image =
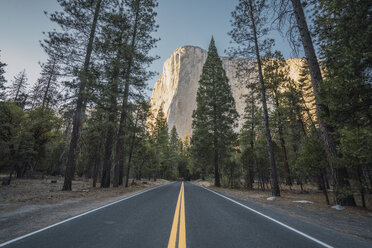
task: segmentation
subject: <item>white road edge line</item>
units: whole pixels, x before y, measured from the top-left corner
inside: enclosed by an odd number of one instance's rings
[[[145,193],[158,188],[174,183],[173,181],[172,183],[168,183],[153,187],[152,188],[140,191],[141,192],[134,193],[121,199],[115,201],[102,206],[88,211],[78,215],[69,218],[51,225],[32,232],[24,235],[5,242],[4,243],[0,243],[0,247],[3,247],[9,244],[13,243],[17,241],[33,235],[46,230],[54,227],[72,220],[99,210],[118,203],[129,199],[134,197]]]
[[[319,240],[300,231],[281,222],[277,220],[262,213],[232,199],[214,191],[203,186],[198,185],[193,183],[193,184],[211,192],[230,201],[255,213],[272,221],[296,233],[317,243],[325,247],[329,248],[333,248],[333,246],[327,244]]]

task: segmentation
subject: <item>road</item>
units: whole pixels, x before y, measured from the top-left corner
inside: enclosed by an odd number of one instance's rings
[[[111,204],[70,219],[11,241],[1,244],[0,247],[50,248],[49,247],[59,248],[80,247],[84,248],[103,247],[107,248],[114,247],[190,247],[212,248],[224,247],[315,247],[372,247],[372,244],[316,224],[310,223],[284,213],[275,210],[263,208],[252,202],[233,199],[213,191],[193,184],[189,182],[176,182],[140,192]]]

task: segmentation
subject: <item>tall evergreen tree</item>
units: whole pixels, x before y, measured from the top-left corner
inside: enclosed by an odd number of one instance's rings
[[[32,107],[36,107],[40,106],[45,107],[51,107],[56,105],[58,100],[61,96],[59,91],[58,78],[60,75],[60,69],[56,59],[48,59],[46,63],[41,64],[42,71],[40,77],[37,81],[33,87],[30,95]]]
[[[179,174],[179,166],[181,162],[181,155],[182,149],[181,145],[182,143],[178,136],[178,134],[175,126],[174,125],[170,132],[169,143],[169,164],[171,175],[175,178],[180,175]]]
[[[284,136],[284,123],[285,119],[282,106],[282,101],[283,95],[281,92],[283,89],[286,82],[290,80],[287,76],[288,72],[284,58],[278,50],[273,53],[269,53],[265,55],[265,59],[263,60],[265,85],[266,85],[274,104],[275,108],[275,116],[276,114],[275,126],[277,127],[281,149],[283,161],[284,171],[287,185],[292,185],[292,182],[290,174],[289,166],[287,149]]]
[[[46,107],[55,106],[58,100],[59,95],[58,88],[58,78],[60,75],[60,69],[58,64],[55,58],[53,59],[48,59],[46,63],[41,65],[42,69],[41,76],[39,80],[42,87],[41,89],[43,94],[42,99],[41,105],[42,107]]]
[[[81,129],[82,117],[84,114],[86,102],[86,89],[88,84],[89,72],[93,48],[93,44],[96,34],[99,19],[102,8],[101,4],[103,0],[57,0],[62,8],[62,12],[55,12],[50,15],[50,19],[61,27],[63,31],[59,32],[55,30],[48,33],[48,37],[44,41],[42,45],[46,52],[52,57],[58,56],[62,58],[62,62],[66,71],[79,78],[77,87],[77,97],[73,120],[73,126],[66,168],[63,190],[71,190],[72,179],[74,175],[74,171],[77,147]]]
[[[37,80],[37,81],[33,86],[29,93],[30,97],[30,102],[32,110],[33,109],[37,107],[39,105],[42,98],[42,91],[41,93],[42,84],[40,80]]]
[[[335,174],[337,182],[336,192],[338,201],[345,205],[354,205],[352,197],[352,190],[349,186],[349,181],[357,179],[352,185],[357,185],[362,197],[364,207],[364,190],[365,186],[363,174],[367,175],[371,168],[371,163],[366,160],[361,149],[371,150],[369,133],[371,129],[372,109],[372,89],[371,85],[372,77],[372,55],[371,50],[372,28],[372,1],[353,1],[337,0],[332,2],[320,0],[315,7],[317,9],[315,21],[316,33],[320,48],[321,63],[326,67],[324,80],[320,84],[320,101],[328,107],[329,115],[322,116],[322,120],[328,125],[334,128],[333,136],[336,141],[338,156],[335,164],[337,171],[344,172]],[[347,178],[347,173],[352,174],[351,178]]]
[[[262,112],[257,104],[260,98],[260,89],[256,83],[244,85],[248,89],[248,93],[245,97],[245,101],[246,105],[244,111],[244,123],[240,135],[240,143],[242,151],[241,160],[243,166],[245,182],[246,182],[246,187],[252,189],[254,181],[255,171],[257,165],[255,156],[256,140],[258,132],[258,127],[262,118]]]
[[[5,91],[6,90],[5,83],[7,82],[4,76],[5,72],[4,67],[8,65],[7,64],[2,62],[1,61],[0,59],[0,101],[4,101],[6,96]],[[0,51],[1,53],[1,49]]]
[[[322,62],[325,68],[325,78],[321,85],[322,96],[324,96],[322,100],[328,107],[331,115],[324,119],[336,128],[341,128],[345,125],[360,126],[367,126],[371,124],[372,115],[372,111],[370,107],[372,103],[372,89],[371,85],[372,75],[372,58],[371,49],[372,27],[372,5],[371,1],[351,1],[339,0],[331,2],[321,0],[316,7],[319,10],[316,18],[316,32],[320,47]]]
[[[302,63],[298,81],[297,84],[297,96],[298,100],[297,101],[302,105],[302,109],[305,113],[304,120],[310,128],[310,129],[315,130],[316,126],[315,125],[315,118],[314,120],[315,112],[315,100],[314,93],[312,89],[311,80],[308,66],[305,60]],[[296,89],[296,87],[288,86],[292,88]]]
[[[202,157],[208,156],[207,159],[210,164],[213,164],[214,170],[215,186],[220,186],[220,174],[219,170],[222,165],[224,160],[228,155],[228,151],[236,136],[233,129],[236,125],[236,120],[238,116],[235,106],[235,102],[232,93],[226,74],[222,66],[222,62],[218,55],[214,40],[212,37],[208,51],[208,56],[203,68],[196,99],[197,106],[193,113],[193,120],[192,124],[193,130],[193,152],[200,156],[200,153],[204,153]],[[206,153],[209,149],[211,153]]]
[[[146,70],[147,68],[157,57],[149,55],[150,50],[154,47],[158,39],[152,37],[152,33],[157,30],[157,27],[155,18],[157,14],[154,9],[158,6],[157,0],[130,0],[125,1],[127,8],[127,17],[129,25],[128,36],[125,53],[123,60],[125,65],[121,73],[121,77],[124,82],[124,89],[121,97],[120,116],[116,144],[116,151],[114,159],[114,187],[122,184],[124,161],[125,140],[126,130],[125,131],[128,115],[129,115],[128,108],[129,97],[136,94],[143,95],[143,89],[146,88],[146,81],[154,75],[153,73]]]
[[[242,56],[254,56],[256,60],[254,66],[256,66],[258,70],[258,78],[261,88],[261,95],[265,128],[265,130],[271,170],[272,186],[272,194],[275,196],[280,196],[280,191],[278,181],[277,171],[271,134],[266,100],[266,91],[264,82],[261,58],[261,52],[268,51],[274,41],[268,39],[264,39],[268,32],[265,14],[266,16],[267,7],[264,0],[240,0],[232,14],[233,20],[233,29],[229,34],[236,43],[240,45],[234,52],[237,56],[239,54]]]
[[[170,137],[170,145],[172,149],[172,150],[177,151],[178,149],[179,138],[178,135],[177,130],[175,126],[173,126],[171,130]]]
[[[111,12],[104,17],[105,24],[102,31],[102,40],[99,44],[104,62],[104,75],[106,83],[102,95],[102,99],[98,99],[105,107],[108,116],[106,124],[106,129],[107,131],[105,143],[104,161],[102,174],[101,187],[109,187],[110,185],[113,149],[115,144],[114,141],[115,134],[117,131],[118,107],[119,90],[123,85],[123,81],[120,77],[121,69],[125,67],[123,63],[123,58],[126,51],[126,40],[128,39],[127,30],[129,28],[127,18],[124,11],[124,1],[118,2],[118,9],[113,8]],[[118,186],[115,182],[113,186]]]
[[[129,186],[130,171],[133,166],[133,162],[135,154],[135,150],[142,147],[140,143],[142,139],[145,140],[148,135],[147,130],[146,124],[147,118],[146,120],[148,108],[149,107],[147,101],[140,101],[135,102],[132,106],[133,110],[129,120],[128,130],[129,129],[128,133],[130,134],[128,138],[128,160],[126,168],[126,172],[125,187]]]
[[[155,149],[155,158],[153,166],[153,171],[154,181],[161,173],[161,176],[166,177],[168,172],[167,164],[165,161],[167,160],[169,140],[167,120],[163,111],[163,105],[161,105],[159,109],[155,118],[155,122],[151,133],[153,142]]]
[[[27,99],[26,89],[28,80],[27,75],[25,70],[24,70],[20,72],[13,78],[12,84],[9,89],[10,91],[10,96],[13,101],[18,103],[24,105]]]
[[[92,177],[93,181],[92,183],[93,187],[96,187],[99,175],[102,170],[102,165],[105,149],[105,142],[101,142],[106,138],[106,126],[107,114],[104,109],[99,106],[97,106],[91,114],[84,127],[82,131],[82,138],[86,144],[85,149],[85,155],[84,157],[87,161],[88,165],[86,169],[88,177]]]

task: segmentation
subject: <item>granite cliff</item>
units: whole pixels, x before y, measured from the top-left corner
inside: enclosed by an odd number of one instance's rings
[[[196,106],[196,95],[198,87],[198,82],[202,73],[202,69],[207,57],[207,51],[195,46],[184,46],[175,50],[169,58],[165,62],[163,66],[163,71],[156,82],[151,99],[151,103],[152,113],[156,114],[161,105],[163,105],[163,110],[167,119],[169,129],[175,126],[178,132],[179,137],[183,138],[187,134],[192,135],[192,113]],[[243,117],[245,105],[243,96],[248,93],[244,84],[256,82],[255,77],[256,72],[252,72],[247,76],[247,80],[237,77],[236,72],[237,64],[243,59],[233,58],[221,57],[222,62],[231,86],[236,105],[236,108],[240,116],[238,123],[238,132],[243,124]],[[297,80],[299,73],[300,59],[289,59],[287,61],[290,69],[289,74],[293,79]],[[247,59],[245,63],[251,63],[252,61]]]

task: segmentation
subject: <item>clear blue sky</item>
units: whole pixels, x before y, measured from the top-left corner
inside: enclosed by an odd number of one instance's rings
[[[213,34],[220,55],[224,55],[224,50],[229,47],[230,38],[227,34],[231,28],[230,24],[231,14],[238,0],[159,0],[157,22],[160,26],[158,31],[154,36],[161,38],[156,49],[151,52],[160,56],[160,59],[154,62],[150,69],[160,74],[162,70],[162,66],[164,62],[171,54],[177,48],[184,45],[192,45],[201,47],[207,49],[211,37]],[[5,76],[9,83],[17,73],[26,68],[30,84],[34,84],[40,73],[40,68],[37,62],[45,62],[46,56],[38,42],[44,38],[42,32],[51,30],[55,27],[44,14],[43,11],[52,11],[60,8],[56,0],[0,0],[0,25],[1,37],[0,39],[1,61],[7,63],[6,72]],[[277,46],[287,58],[290,56],[290,50],[286,41],[281,38],[278,34],[274,34]],[[152,88],[157,79],[157,77],[148,82]]]

